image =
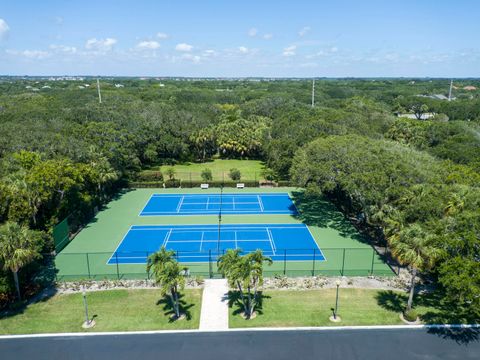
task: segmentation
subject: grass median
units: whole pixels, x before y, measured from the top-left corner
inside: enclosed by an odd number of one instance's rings
[[[246,320],[240,316],[240,307],[234,303],[230,308],[229,323],[231,328],[248,327],[282,327],[305,326],[332,326],[373,325],[399,325],[403,323],[398,316],[406,304],[406,294],[402,292],[364,289],[339,289],[338,314],[343,321],[334,324],[328,320],[332,313],[335,305],[336,289],[323,289],[321,290],[293,291],[284,290],[263,292],[261,304],[257,311],[257,317],[251,320]],[[416,309],[421,316],[427,314],[436,314],[431,302],[419,301]]]
[[[141,290],[114,290],[89,292],[87,296],[89,311],[89,317],[96,321],[96,326],[88,331],[127,331],[150,330],[198,329],[199,323],[202,289],[190,289],[183,291],[181,300],[182,310],[186,315],[186,319],[172,322],[170,318],[172,311],[170,304],[161,296],[159,290],[151,289],[143,289]],[[6,315],[0,315],[0,334],[20,334],[70,332],[79,332],[84,331],[81,326],[85,317],[82,293],[56,295],[50,298],[30,305],[14,314]]]

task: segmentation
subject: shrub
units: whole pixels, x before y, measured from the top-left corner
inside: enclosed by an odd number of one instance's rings
[[[263,170],[262,174],[265,179],[265,180],[270,181],[274,181],[276,177],[275,174],[275,172],[271,169],[266,168],[266,169]]]
[[[169,179],[164,182],[166,188],[176,188],[180,187],[181,181],[176,179]]]
[[[241,178],[241,174],[240,170],[236,169],[237,168],[232,168],[231,170],[230,168],[229,177],[234,181],[239,181]]]
[[[417,312],[413,309],[409,311],[405,310],[403,314],[405,320],[409,321],[410,322],[415,322],[417,320],[418,316]]]
[[[142,171],[138,176],[138,181],[141,182],[145,181],[146,182],[163,182],[163,176],[161,172],[159,171]]]
[[[205,168],[201,173],[201,177],[205,182],[210,181],[213,179],[212,173],[210,169],[209,168]]]

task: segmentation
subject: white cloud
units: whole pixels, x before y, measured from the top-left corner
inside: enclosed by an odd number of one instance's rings
[[[160,39],[166,39],[170,36],[168,34],[161,32],[157,33],[156,36]]]
[[[86,41],[85,48],[89,50],[93,50],[97,51],[104,52],[110,51],[117,42],[117,40],[113,38],[99,39],[93,38]]]
[[[58,45],[53,44],[49,46],[49,48],[55,51],[64,53],[69,54],[73,54],[77,53],[77,48],[72,46]]]
[[[54,19],[54,20],[57,25],[61,25],[65,22],[64,21],[63,17],[59,16],[56,16]]]
[[[199,63],[201,59],[200,56],[196,55],[188,54],[183,54],[181,57],[182,59],[192,61],[194,63]]]
[[[249,52],[249,49],[248,48],[244,46],[240,46],[239,48],[238,46],[238,51],[243,54],[245,54]]]
[[[299,36],[302,37],[306,35],[311,29],[309,26],[306,26],[302,28],[298,33]]]
[[[205,57],[213,57],[218,55],[217,51],[210,49],[206,49],[208,50],[203,51],[203,54],[201,54]]]
[[[10,29],[8,25],[5,20],[4,20],[0,18],[0,40],[6,38]]]
[[[50,56],[51,55],[49,52],[40,50],[23,50],[25,51],[11,50],[10,49],[6,50],[7,55],[8,54],[18,56],[22,56],[29,59],[39,60],[44,59]]]
[[[251,28],[250,30],[249,28],[248,35],[248,36],[253,37],[254,37],[258,34],[258,30],[255,28]]]
[[[180,43],[176,45],[175,49],[176,51],[185,52],[190,52],[193,48],[193,46],[189,44],[185,43]]]
[[[297,46],[295,45],[291,45],[291,46],[284,48],[283,52],[283,56],[287,57],[296,55],[296,50]]]
[[[265,34],[264,33],[263,38],[266,40],[270,40],[273,36],[273,34],[269,33]]]
[[[140,41],[136,46],[138,49],[143,50],[154,50],[159,48],[160,46],[160,44],[156,41]]]

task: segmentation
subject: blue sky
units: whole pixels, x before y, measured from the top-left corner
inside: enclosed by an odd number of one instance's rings
[[[0,74],[15,75],[61,75],[66,74],[144,76],[206,76],[343,77],[347,76],[368,77],[396,76],[467,77],[480,77],[480,0],[328,0],[255,1],[185,0],[169,1],[135,0],[72,0],[54,1],[0,0]]]

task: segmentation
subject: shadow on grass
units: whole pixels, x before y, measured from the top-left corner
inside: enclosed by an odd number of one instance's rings
[[[4,319],[18,315],[23,314],[29,306],[36,303],[40,303],[48,301],[51,298],[57,293],[57,289],[54,287],[48,287],[35,294],[34,296],[25,298],[20,301],[13,302],[9,304],[2,310],[0,310],[0,320]]]
[[[426,325],[441,325],[476,324],[480,319],[469,309],[459,306],[448,301],[441,290],[422,294],[416,294],[414,298],[414,307],[418,308],[419,317]],[[480,328],[463,328],[459,326],[446,328],[445,327],[428,327],[428,332],[442,337],[451,339],[459,343],[465,344],[474,341],[478,341],[480,336]],[[400,313],[404,310],[408,299],[408,295],[388,290],[390,291],[379,291],[376,297],[378,304],[387,310]]]
[[[228,308],[235,308],[232,314],[235,315],[240,315],[245,311],[244,306],[241,300],[240,291],[229,291],[227,297],[228,295]],[[264,295],[262,291],[259,291],[257,295],[258,297],[258,302],[255,307],[254,311],[259,315],[263,315],[263,304],[265,299],[270,299],[271,297],[267,295]]]
[[[156,305],[163,306],[164,315],[169,317],[169,323],[176,321],[176,320],[173,316],[175,313],[171,299],[167,294],[163,298],[157,301]],[[184,295],[180,293],[179,296],[179,307],[180,313],[185,315],[187,321],[191,320],[191,313],[190,309],[196,304],[187,304],[184,299]]]
[[[294,191],[292,194],[292,198],[299,213],[294,217],[310,226],[316,226],[322,228],[331,228],[337,230],[341,236],[351,238],[364,243],[369,243],[368,239],[354,228],[340,211],[329,201],[320,195],[307,194],[302,191]]]

